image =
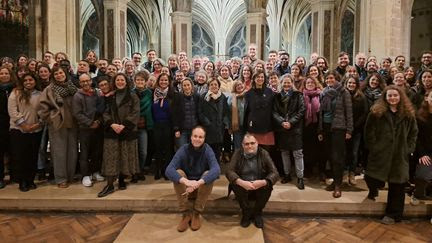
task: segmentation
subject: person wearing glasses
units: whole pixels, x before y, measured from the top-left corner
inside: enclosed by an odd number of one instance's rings
[[[258,142],[252,134],[247,133],[244,137],[242,143],[242,148],[236,150],[232,157],[226,173],[226,176],[230,183],[242,211],[242,216],[240,224],[243,227],[248,227],[253,220],[255,225],[255,226],[262,229],[264,225],[262,217],[262,211],[269,199],[274,185],[279,179],[279,175],[275,166],[269,154],[265,149],[258,147]],[[253,205],[249,200],[253,195],[255,199],[255,204]]]

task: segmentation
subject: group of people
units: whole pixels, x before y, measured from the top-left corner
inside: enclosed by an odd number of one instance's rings
[[[280,177],[282,184],[290,182],[295,174],[298,190],[305,190],[305,177],[315,176],[321,180],[330,182],[326,188],[336,198],[342,197],[341,184],[346,183],[356,186],[355,176],[364,169],[366,183],[369,189],[368,199],[374,200],[385,183],[389,184],[388,202],[383,223],[392,223],[402,220],[406,183],[415,184],[414,199],[431,199],[432,163],[432,50],[422,53],[420,68],[406,67],[404,56],[382,59],[379,64],[375,57],[359,53],[354,57],[355,64],[351,65],[349,54],[343,51],[339,54],[336,68],[330,69],[326,58],[313,53],[308,61],[301,55],[290,65],[290,55],[284,50],[271,50],[266,61],[258,60],[256,44],[250,44],[247,55],[213,62],[206,57],[195,56],[189,60],[185,52],[170,55],[166,63],[152,49],[146,52],[147,61],[142,64],[142,53],[133,53],[131,58],[98,59],[94,51],[89,51],[84,59],[79,61],[75,71],[66,54],[46,52],[41,62],[21,54],[15,61],[7,56],[0,61],[0,188],[4,187],[4,159],[7,154],[10,181],[19,183],[19,189],[24,192],[36,188],[35,177],[43,180],[48,172],[60,188],[67,188],[79,171],[83,186],[92,186],[94,180],[108,182],[97,197],[105,197],[115,191],[114,182],[118,179],[118,190],[127,189],[126,177],[132,184],[145,179],[146,171],[151,167],[155,180],[163,178],[173,180],[183,217],[177,230],[185,231],[190,223],[192,229],[200,229],[199,216],[212,189],[212,182],[219,177],[221,163],[229,163],[226,175],[244,213],[240,225],[247,227],[252,219],[257,227],[263,227],[261,212],[270,196],[272,187]],[[187,197],[194,194],[196,198],[192,214],[186,207]],[[257,201],[250,207],[248,199],[252,191]]]

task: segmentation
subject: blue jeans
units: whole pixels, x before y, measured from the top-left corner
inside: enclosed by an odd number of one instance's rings
[[[358,162],[360,146],[362,137],[362,133],[361,132],[357,132],[357,133],[352,134],[352,138],[347,142],[347,158],[345,166],[345,170],[350,172],[354,172],[356,169]]]
[[[184,130],[179,132],[181,133],[181,134],[179,138],[176,138],[176,145],[177,149],[181,147],[182,145],[190,143],[191,134],[191,130]]]
[[[143,129],[139,129],[138,132],[138,148],[139,162],[139,166],[142,171],[144,168],[147,157],[148,136],[147,131],[148,130]]]

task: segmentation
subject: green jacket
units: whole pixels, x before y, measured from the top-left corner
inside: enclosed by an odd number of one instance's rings
[[[393,118],[389,111],[378,117],[370,112],[366,122],[364,136],[366,145],[369,151],[367,166],[365,174],[373,178],[391,183],[404,183],[408,181],[409,177],[409,154],[413,152],[415,148],[418,130],[415,117],[401,117],[397,115]]]
[[[135,89],[135,91],[137,95],[140,100],[140,117],[144,118],[145,120],[146,127],[144,127],[148,130],[152,130],[154,125],[154,123],[151,108],[153,100],[153,95],[152,90],[148,89],[146,89],[142,91]]]

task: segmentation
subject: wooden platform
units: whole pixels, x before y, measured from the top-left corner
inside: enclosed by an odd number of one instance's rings
[[[82,186],[79,182],[66,189],[61,189],[46,182],[37,183],[38,189],[27,192],[19,192],[17,184],[9,185],[0,191],[0,209],[4,210],[33,211],[56,211],[69,212],[73,211],[94,212],[177,212],[177,201],[173,190],[172,183],[163,180],[155,181],[149,178],[145,181],[134,184],[128,184],[127,190],[118,191],[104,198],[97,198],[97,194],[104,186],[106,182],[100,182],[89,188]],[[302,191],[298,190],[294,184],[275,185],[272,195],[265,209],[266,214],[285,215],[309,215],[313,216],[326,215],[335,216],[339,215],[346,216],[381,216],[384,211],[387,191],[381,190],[376,202],[365,202],[367,191],[363,181],[358,179],[359,185],[355,187],[344,187],[342,197],[337,199],[333,198],[330,192],[324,190],[325,185],[315,182],[306,182],[306,189]],[[234,199],[233,194],[227,199],[227,187],[228,183],[225,177],[221,177],[215,184],[214,188],[206,207],[206,213],[237,213],[239,209],[238,204]],[[416,206],[410,206],[408,197],[406,197],[405,216],[424,217],[432,214],[432,205],[430,201]]]

